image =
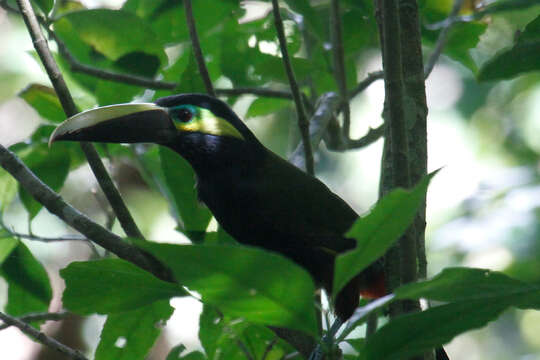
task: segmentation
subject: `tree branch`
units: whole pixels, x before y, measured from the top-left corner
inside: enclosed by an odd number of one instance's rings
[[[212,96],[216,96],[206,65],[200,44],[197,32],[193,15],[192,6],[191,0],[184,0],[184,5],[186,17],[187,25],[188,27],[194,55],[202,78],[206,88],[207,93]]]
[[[73,359],[80,360],[89,360],[79,351],[71,348],[63,344],[41,332],[28,324],[18,319],[5,314],[0,311],[0,319],[7,325],[16,327],[24,333],[34,338],[39,342],[44,345],[54,349],[64,354]]]
[[[17,318],[15,318],[22,322],[27,323],[35,321],[58,321],[63,319],[72,314],[66,311],[61,312],[51,313],[50,312],[42,313],[36,313],[24,315]],[[0,331],[14,325],[13,324],[5,323],[2,325],[0,325]]]
[[[172,281],[173,278],[169,270],[160,263],[152,256],[125,242],[118,236],[99,225],[95,223],[86,216],[68,204],[56,193],[34,175],[28,167],[13,153],[0,144],[0,165],[15,178],[24,189],[30,193],[34,199],[40,203],[45,207],[53,214],[57,216],[92,241],[121,258],[126,260],[152,273],[157,277],[166,281]]]
[[[426,79],[428,78],[439,58],[445,46],[448,35],[450,28],[457,22],[449,21],[442,28],[433,51],[428,60],[424,68],[424,75]],[[457,16],[463,4],[463,0],[455,0],[451,12],[448,17],[448,19],[452,19]]]
[[[304,146],[306,170],[309,174],[314,175],[314,168],[313,153],[309,133],[309,124],[304,107],[298,84],[295,78],[288,52],[286,40],[278,2],[277,0],[272,0],[275,29],[277,33],[284,66],[289,82],[296,107],[298,119],[298,123],[302,139]]]
[[[350,135],[351,113],[348,98],[344,53],[344,49],[342,35],[342,28],[340,11],[339,0],[331,0],[330,9],[330,27],[334,61],[334,76],[337,84],[341,102],[341,108],[343,112],[343,123],[342,136],[348,139]]]
[[[59,69],[51,53],[47,43],[42,33],[38,22],[29,0],[17,0],[23,18],[33,42],[35,48],[44,66],[50,80],[55,90],[64,111],[67,116],[72,116],[78,112],[67,86]],[[143,238],[142,234],[136,225],[120,195],[113,183],[95,149],[90,143],[81,143],[81,147],[96,178],[119,220],[122,227],[128,236],[134,237]]]

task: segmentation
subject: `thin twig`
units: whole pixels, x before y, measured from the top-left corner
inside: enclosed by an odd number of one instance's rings
[[[327,127],[330,121],[334,116],[339,105],[339,98],[337,94],[333,92],[329,92],[322,95],[317,102],[315,112],[309,122],[309,140],[314,151],[317,149],[324,134],[326,133]],[[290,156],[288,161],[300,168],[305,168],[306,166],[305,159],[306,161],[304,142],[302,141]]]
[[[67,116],[72,116],[78,112],[61,72],[52,55],[48,46],[47,42],[42,33],[38,22],[29,0],[17,0],[23,18],[33,42],[35,48],[42,62],[50,80],[55,90],[64,111]],[[114,185],[95,149],[90,143],[81,143],[81,147],[95,176],[99,184],[114,210],[124,230],[128,236],[134,237],[143,238],[141,233],[130,214],[118,191]]]
[[[378,80],[383,79],[384,75],[384,71],[378,71],[374,72],[368,73],[368,76],[363,80],[359,83],[357,85],[353,90],[349,91],[349,99],[351,99],[363,91],[370,85],[374,82]]]
[[[188,27],[193,50],[194,55],[198,66],[199,71],[208,94],[215,97],[216,95],[213,87],[212,82],[207,69],[202,51],[199,40],[195,24],[195,20],[193,14],[192,5],[191,0],[184,0],[184,5],[187,25]]]
[[[36,321],[57,321],[62,320],[72,313],[65,311],[61,312],[51,313],[50,312],[42,313],[33,313],[18,317],[17,319],[25,323],[28,323]],[[0,326],[0,331],[12,326],[12,324],[5,323]]]
[[[341,108],[343,112],[343,123],[342,136],[345,138],[349,138],[350,134],[351,116],[350,105],[348,99],[344,50],[342,35],[342,28],[340,11],[339,0],[331,0],[330,9],[330,26],[334,63],[334,75],[338,88],[339,94],[341,98]]]
[[[159,80],[128,74],[114,72],[86,65],[78,61],[72,53],[68,49],[64,42],[58,37],[54,31],[48,30],[49,35],[52,37],[57,44],[60,55],[66,60],[73,72],[81,72],[101,79],[133,85],[153,89],[173,90],[177,87],[177,83]]]
[[[446,42],[450,28],[456,23],[450,20],[441,30],[434,49],[427,62],[424,68],[424,77],[427,79],[432,71],[440,56],[446,43]],[[448,19],[452,19],[456,17],[460,10],[463,4],[463,0],[455,0],[450,14],[449,15]]]
[[[53,338],[48,336],[26,323],[18,319],[5,314],[0,311],[0,318],[5,324],[16,327],[24,333],[34,338],[39,342],[44,345],[54,349],[64,354],[73,359],[80,360],[87,360],[87,358],[78,350],[73,349],[59,342]]]
[[[302,139],[304,145],[306,168],[307,173],[314,175],[314,166],[313,153],[309,135],[309,123],[305,111],[300,90],[293,71],[290,58],[288,52],[284,29],[279,7],[278,0],[272,0],[274,20],[274,22],[279,41],[282,59],[296,107],[298,119],[298,123]]]
[[[284,99],[288,99],[292,100],[293,98],[292,94],[288,91],[276,90],[264,88],[237,87],[239,88],[232,88],[228,89],[222,88],[216,88],[215,91],[217,95],[233,96],[244,95],[248,94],[267,97],[279,98]]]
[[[100,225],[95,223],[86,216],[68,204],[56,193],[33,174],[31,170],[13,153],[0,144],[0,165],[18,181],[21,187],[28,191],[33,198],[40,203],[52,213],[60,218],[69,225],[97,244],[113,253],[119,257],[128,261],[152,273],[159,278],[171,282],[173,278],[169,270],[165,267],[152,256],[129,244],[113,233],[107,230]]]

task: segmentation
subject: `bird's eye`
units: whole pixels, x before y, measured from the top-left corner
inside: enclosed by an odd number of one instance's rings
[[[187,122],[191,120],[193,116],[193,112],[186,108],[180,108],[174,112],[175,118],[179,121],[183,122]]]

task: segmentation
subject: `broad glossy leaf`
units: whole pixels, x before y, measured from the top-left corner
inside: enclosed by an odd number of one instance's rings
[[[96,350],[95,360],[129,360],[146,359],[146,356],[160,333],[161,329],[172,314],[174,310],[169,304],[167,300],[161,300],[135,309],[117,314],[109,314],[101,333],[100,342]]]
[[[485,301],[503,303],[508,302],[508,306],[513,305],[519,307],[540,309],[540,284],[530,284],[509,277],[502,273],[485,269],[465,268],[447,268],[430,280],[402,286],[395,291],[397,298],[406,299],[413,299],[426,298],[432,300],[448,302],[469,301],[480,299],[485,299]],[[513,302],[516,298],[519,302]]]
[[[357,247],[337,257],[335,269],[333,294],[337,294],[346,283],[385,253],[388,248],[401,236],[412,222],[420,205],[425,197],[430,180],[437,173],[435,172],[427,176],[410,191],[399,189],[393,191],[380,200],[368,214],[359,218],[346,235],[357,240]]]
[[[8,284],[8,301],[6,306],[6,310],[10,315],[18,316],[33,312],[43,312],[47,311],[52,297],[52,291],[47,273],[41,264],[21,241],[17,241],[16,247],[12,250],[4,261],[0,268],[0,272]],[[14,242],[8,240],[12,247]]]
[[[40,116],[50,121],[57,123],[64,121],[66,117],[59,100],[53,88],[38,84],[31,84],[18,94],[22,98],[37,111]]]
[[[60,144],[49,149],[47,143],[40,143],[31,145],[20,144],[20,151],[16,151],[17,154],[36,176],[55,191],[59,191],[68,175],[70,163],[70,156],[67,150],[68,145]],[[19,187],[19,193],[21,200],[29,214],[30,219],[34,218],[42,208],[42,205],[33,199],[29,193],[21,187]]]
[[[53,7],[54,3],[54,0],[32,0],[33,3],[37,5],[42,12],[46,15],[50,12]]]
[[[161,162],[161,166],[169,192],[173,195],[173,206],[183,222],[182,227],[183,231],[188,235],[196,233],[205,232],[212,215],[208,209],[199,202],[195,187],[195,176],[193,171],[188,162],[175,152],[167,148],[161,147],[159,150]]]
[[[471,57],[470,50],[476,47],[480,39],[480,37],[485,31],[487,27],[486,23],[474,22],[469,23],[464,23],[453,26],[449,33],[446,45],[444,49],[444,53],[453,59],[458,61],[463,65],[470,69],[471,71],[476,72],[477,68],[476,64]]]
[[[150,252],[171,269],[175,277],[180,283],[201,294],[203,302],[218,307],[226,316],[243,318],[254,323],[291,328],[315,335],[317,330],[313,305],[314,284],[309,274],[303,269],[289,260],[275,253],[265,251],[261,249],[241,246],[197,245],[181,245],[146,243],[137,243],[141,247]]]
[[[448,342],[454,337],[466,331],[484,326],[489,322],[497,318],[505,309],[507,305],[482,300],[465,301],[434,307],[422,312],[406,315],[392,320],[367,339],[365,349],[358,359],[369,360],[406,359]]]
[[[119,259],[105,259],[95,261],[73,262],[59,272],[67,284],[63,294],[63,304],[70,310],[79,314],[89,314],[94,313],[107,314],[128,311],[152,304],[159,300],[186,295],[185,291],[178,285],[160,280],[149,273],[126,261]]]
[[[535,71],[540,70],[540,16],[526,26],[522,34],[520,34],[517,43],[509,49],[505,49],[497,54],[485,63],[480,70],[478,76],[478,81],[487,81],[505,79],[509,79],[526,72]]]

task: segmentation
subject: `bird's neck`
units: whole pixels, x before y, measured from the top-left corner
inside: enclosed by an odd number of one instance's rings
[[[179,154],[190,163],[196,174],[199,181],[206,182],[216,182],[225,181],[248,175],[251,172],[261,163],[267,151],[260,143],[252,143],[237,139],[225,137],[219,138],[217,137],[213,138],[206,135],[200,138],[194,137],[182,140],[168,146]]]

